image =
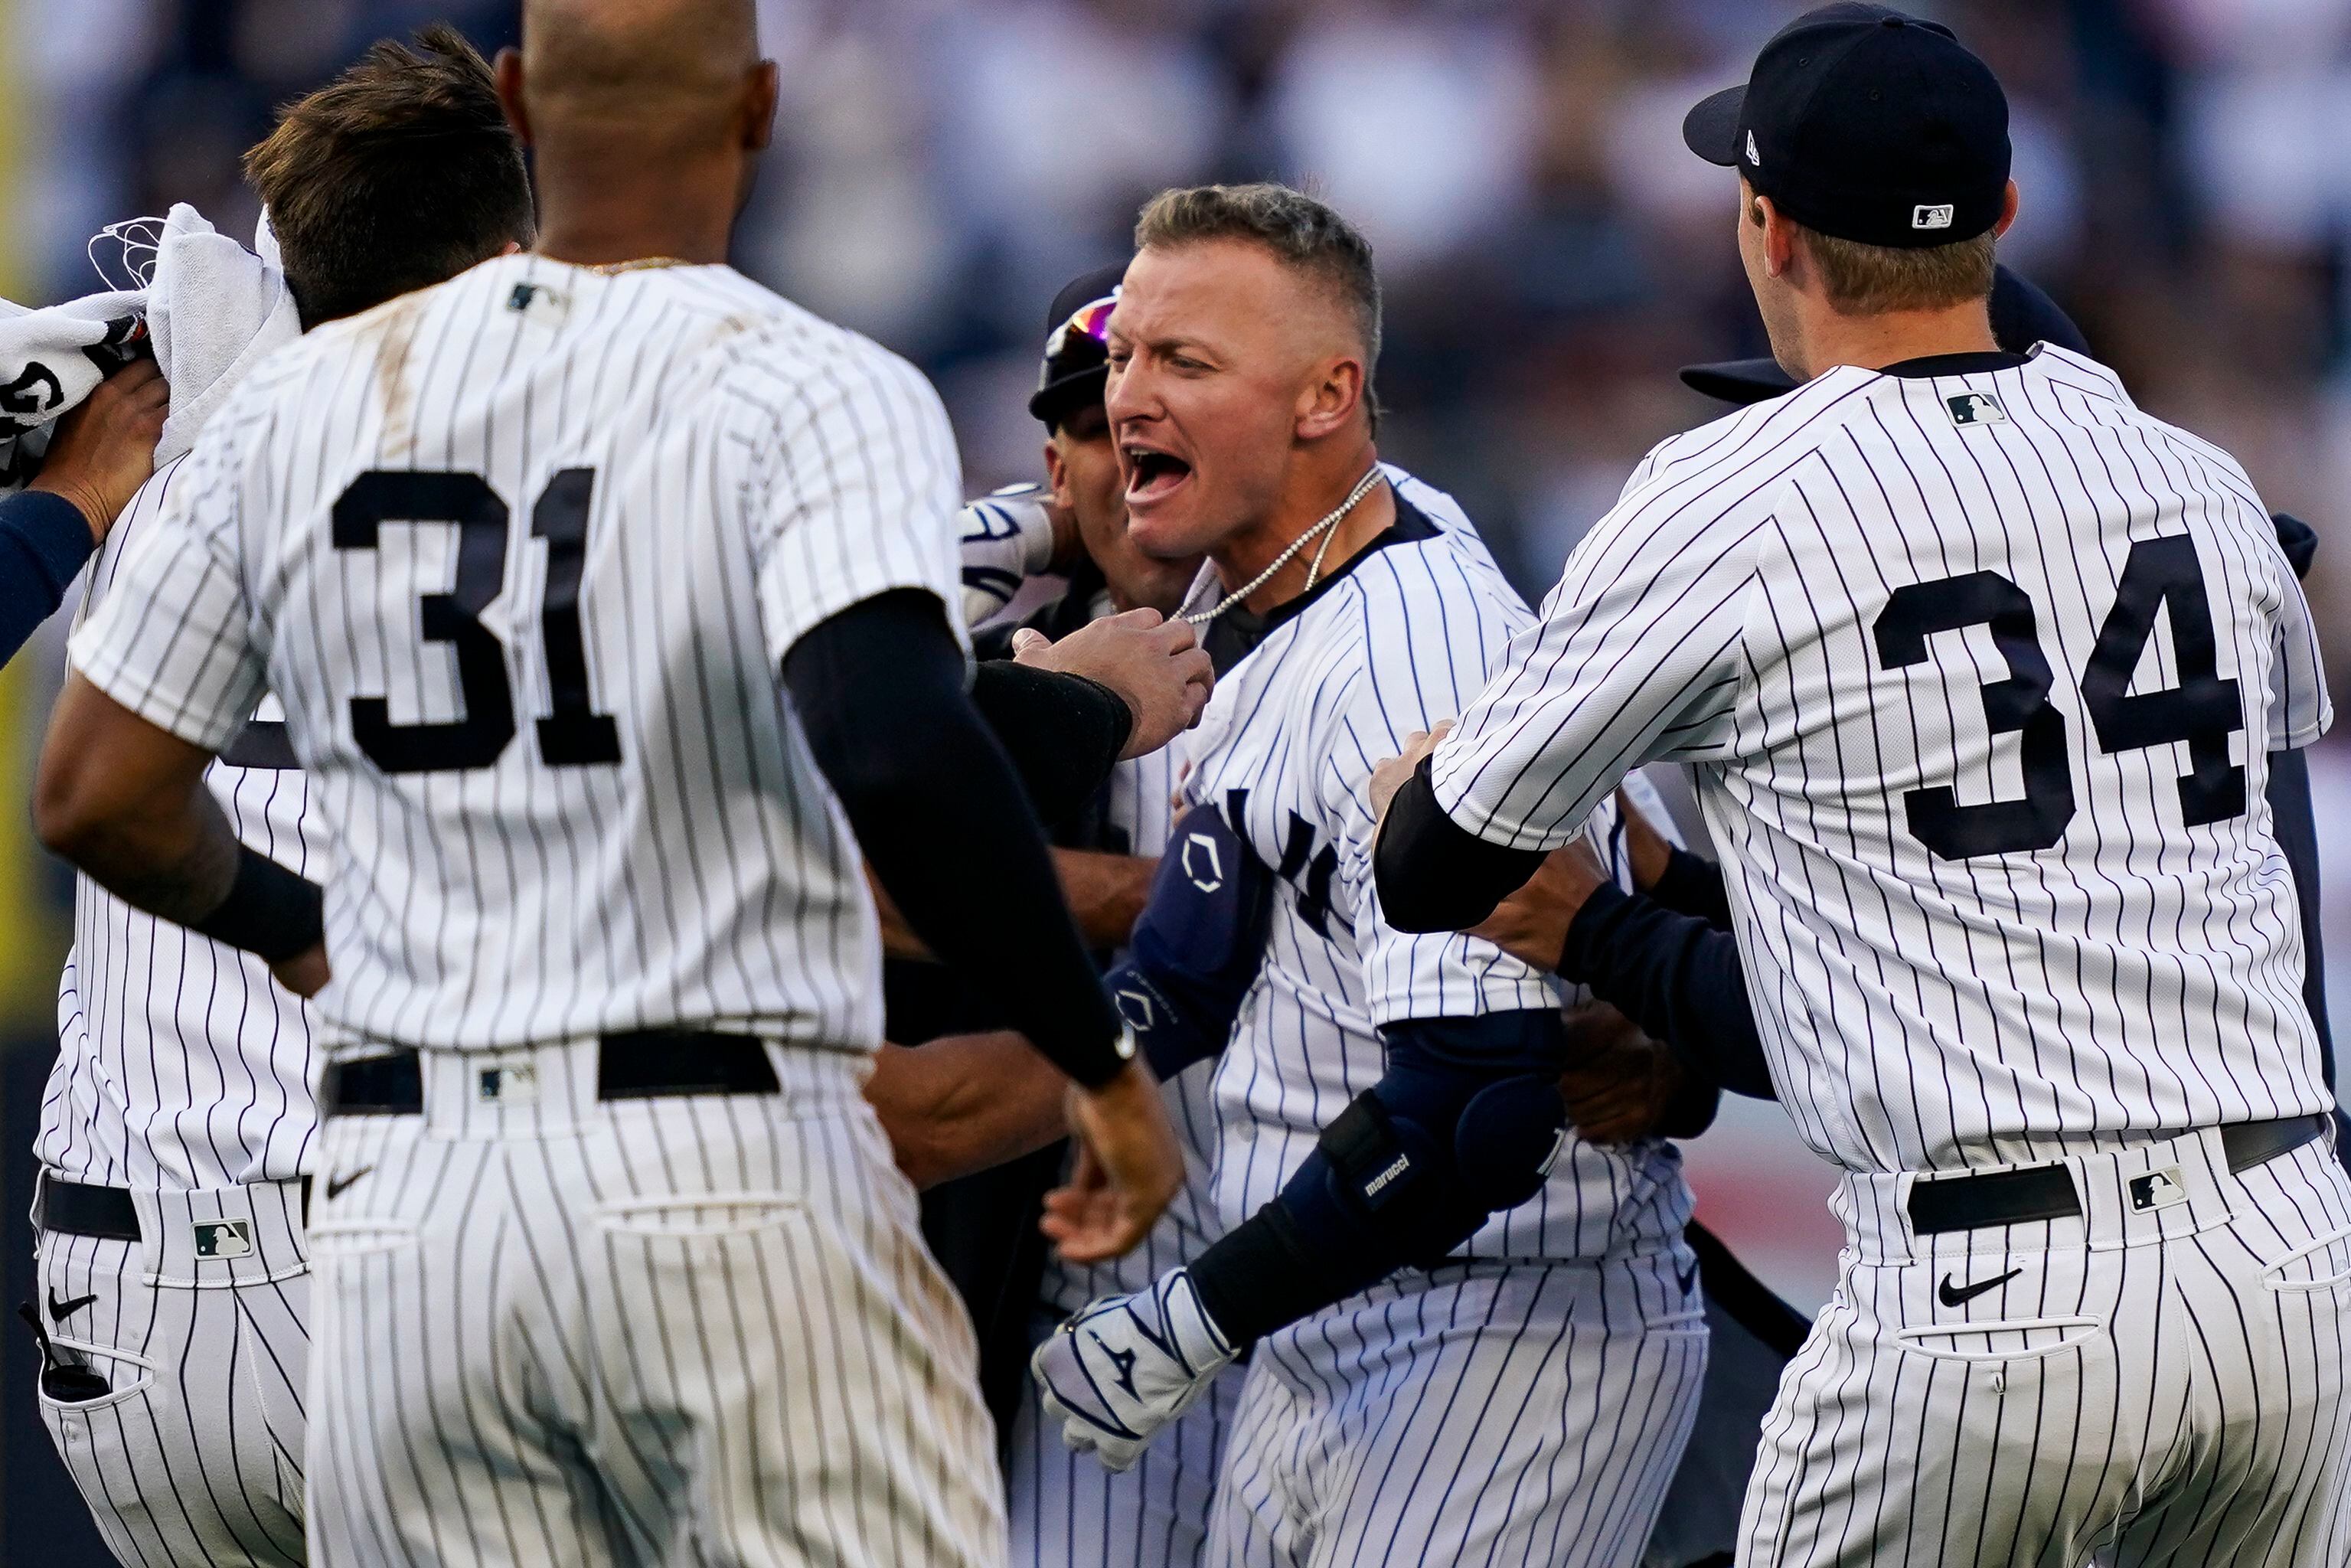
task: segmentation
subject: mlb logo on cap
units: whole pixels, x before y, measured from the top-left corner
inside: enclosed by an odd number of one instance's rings
[[[1991,394],[1984,392],[1966,392],[1949,396],[1945,399],[1949,415],[1955,425],[1965,426],[2002,422],[2005,418],[2004,411]]]
[[[1919,230],[1942,229],[1953,226],[1955,209],[1952,204],[1919,204],[1914,208],[1912,228]]]

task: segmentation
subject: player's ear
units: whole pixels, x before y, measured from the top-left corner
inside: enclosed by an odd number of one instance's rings
[[[1364,366],[1359,358],[1341,357],[1323,362],[1301,396],[1296,433],[1301,440],[1317,439],[1342,430],[1359,411],[1364,393]]]
[[[1771,198],[1758,195],[1750,198],[1752,213],[1759,217],[1763,235],[1763,256],[1769,277],[1779,277],[1786,276],[1794,262],[1797,241],[1794,226],[1778,209]]]
[[[523,99],[523,63],[520,50],[510,46],[498,50],[494,65],[495,88],[507,120],[523,144],[528,146],[533,142]]]
[[[1051,499],[1055,506],[1067,509],[1073,509],[1075,505],[1074,491],[1070,480],[1069,467],[1063,458],[1059,440],[1050,437],[1043,445],[1043,456]]]
[[[762,59],[751,73],[743,109],[744,121],[743,147],[751,152],[764,151],[770,143],[779,100],[779,71],[776,61]]]
[[[2019,188],[2013,179],[2007,183],[2004,192],[2002,210],[1991,231],[1995,237],[2003,235],[2013,223],[2018,214],[2020,202]]]

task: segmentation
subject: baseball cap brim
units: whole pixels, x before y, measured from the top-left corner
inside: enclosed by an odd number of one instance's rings
[[[1767,357],[1736,361],[1718,362],[1684,367],[1678,373],[1683,384],[1707,396],[1742,406],[1782,395],[1796,387],[1796,380],[1774,360]]]
[[[1106,392],[1107,364],[1099,364],[1062,376],[1035,392],[1027,402],[1029,414],[1050,425],[1057,424],[1063,416],[1084,401],[1102,402]]]
[[[1712,94],[1694,106],[1685,117],[1681,132],[1687,147],[1703,160],[1725,167],[1737,166],[1740,162],[1739,127],[1748,88],[1744,83]]]

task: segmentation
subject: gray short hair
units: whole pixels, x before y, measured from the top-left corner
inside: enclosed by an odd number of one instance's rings
[[[1369,382],[1381,349],[1382,323],[1381,294],[1371,246],[1360,231],[1329,205],[1299,190],[1272,182],[1234,185],[1214,184],[1165,191],[1144,206],[1134,236],[1137,250],[1222,239],[1244,240],[1263,246],[1285,265],[1308,275],[1350,310],[1365,352],[1366,403],[1370,402]]]

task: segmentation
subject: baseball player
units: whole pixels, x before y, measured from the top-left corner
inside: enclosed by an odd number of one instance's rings
[[[310,1010],[250,955],[144,913],[85,876],[76,879],[74,946],[59,988],[60,1051],[42,1111],[37,1201],[42,1416],[111,1550],[125,1563],[300,1563],[308,1286],[304,1214],[316,1128]],[[453,29],[423,32],[415,50],[383,43],[333,84],[291,106],[246,165],[274,214],[285,278],[246,256],[261,298],[290,290],[298,319],[315,326],[528,241],[532,209],[519,147],[504,125],[487,66]],[[204,784],[242,846],[297,876],[323,867],[330,841],[267,703],[204,774]],[[132,496],[91,569],[79,619],[92,620],[176,493],[186,459],[174,455]],[[283,340],[266,326],[216,387]],[[387,211],[405,214],[392,240],[352,247]],[[192,410],[205,384],[174,365],[175,403]],[[63,433],[50,453],[52,480],[74,437]]]
[[[1841,1285],[1779,1389],[1742,1519],[1741,1563],[2340,1563],[2346,1549],[2343,1358],[2351,1207],[2301,982],[2300,934],[2262,788],[2268,751],[2307,745],[2329,718],[2312,627],[2265,508],[2226,455],[2137,411],[2110,371],[2065,350],[2000,350],[1985,317],[1994,238],[2016,209],[2001,89],[1946,29],[1872,7],[1836,5],[1798,19],[1763,48],[1749,84],[1707,100],[1684,126],[1694,151],[1740,171],[1739,244],[1777,355],[1802,386],[1656,448],[1570,561],[1542,615],[1447,738],[1400,758],[1374,862],[1388,918],[1419,930],[1479,920],[1632,765],[1667,755],[1694,763],[1773,1082],[1806,1140],[1845,1170],[1834,1205],[1849,1233]]]
[[[1634,1563],[1695,1409],[1706,1350],[1677,1155],[1655,1139],[1613,1150],[1563,1136],[1562,993],[1535,970],[1474,939],[1408,937],[1384,923],[1369,879],[1371,764],[1388,740],[1469,694],[1527,615],[1451,498],[1375,459],[1369,375],[1378,343],[1377,288],[1362,237],[1322,204],[1276,185],[1172,191],[1149,205],[1111,323],[1108,408],[1124,470],[1132,536],[1153,554],[1206,549],[1213,562],[1188,610],[1222,669],[1207,715],[1186,739],[1184,797],[1277,874],[1270,941],[1217,1070],[1218,1218],[1229,1231],[1190,1267],[1092,1306],[1040,1348],[1035,1367],[1066,1439],[1123,1467],[1246,1348],[1254,1348],[1212,1514],[1207,1558],[1219,1563],[1474,1560]]]
[[[933,951],[985,978],[1037,1047],[1081,1081],[1071,1108],[1089,1154],[1061,1207],[1071,1254],[1105,1257],[1141,1239],[1181,1175],[1150,1075],[1132,1061],[1070,921],[1012,770],[970,705],[952,569],[955,447],[934,393],[903,362],[755,287],[723,266],[730,225],[778,94],[740,0],[540,1],[497,72],[507,113],[537,149],[541,246],[315,330],[239,386],[178,476],[172,502],[76,638],[36,805],[43,837],[127,900],[264,957],[291,989],[318,992],[329,1042],[312,1243],[316,1379],[307,1470],[312,1550],[329,1561],[425,1563],[998,1561],[1002,1518],[965,1321],[914,1235],[913,1197],[860,1091],[879,1032],[877,938],[859,850]],[[266,688],[337,846],[328,894],[235,841],[201,777]],[[1121,747],[1140,727],[1115,693],[1029,671],[1076,718],[1106,702]]]
[[[0,498],[0,664],[7,661],[61,603],[72,582],[153,469],[154,449],[167,413],[168,389],[151,357],[132,361],[99,382],[84,403],[57,418],[37,471],[22,489]]]

